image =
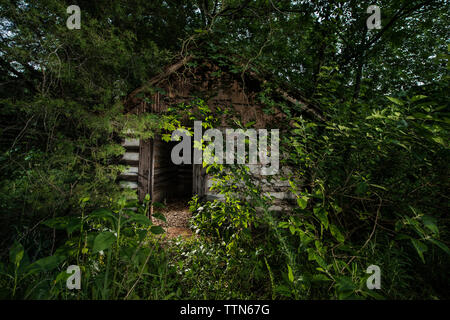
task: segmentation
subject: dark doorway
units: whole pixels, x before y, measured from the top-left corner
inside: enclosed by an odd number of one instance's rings
[[[166,142],[160,139],[160,137],[155,137],[152,148],[153,156],[153,163],[152,196],[153,201],[172,201],[181,199],[185,199],[192,196],[193,192],[193,164],[185,164],[175,165],[171,159],[171,154],[172,148],[179,142]]]

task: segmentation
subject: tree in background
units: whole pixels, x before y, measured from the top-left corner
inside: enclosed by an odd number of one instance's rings
[[[53,229],[53,233],[44,232],[40,223],[46,219],[79,214],[79,201],[89,196],[91,209],[105,205],[122,194],[114,182],[121,169],[116,160],[124,151],[118,142],[129,126],[143,133],[162,124],[158,118],[124,118],[122,103],[126,95],[162,70],[165,65],[177,58],[191,54],[213,60],[237,73],[253,72],[269,80],[261,97],[266,104],[281,85],[324,111],[327,120],[320,124],[304,115],[300,108],[285,106],[283,110],[295,126],[284,144],[290,163],[299,169],[291,179],[300,204],[293,212],[301,220],[282,220],[279,234],[287,244],[287,257],[301,247],[304,253],[291,261],[300,264],[301,257],[311,261],[309,266],[290,266],[287,272],[278,257],[270,256],[266,263],[278,266],[275,275],[280,282],[276,296],[305,297],[313,285],[305,287],[299,279],[301,274],[314,276],[315,268],[322,268],[325,279],[336,285],[338,297],[351,296],[360,289],[349,284],[357,277],[347,268],[359,268],[358,278],[369,257],[377,257],[394,276],[388,279],[385,295],[389,297],[442,297],[447,294],[448,238],[448,122],[448,6],[445,1],[289,1],[285,0],[193,1],[68,1],[50,0],[30,1],[0,0],[0,167],[1,255],[6,256],[13,241],[18,240],[33,253],[33,260],[54,253],[63,237]],[[70,30],[66,27],[67,7],[73,3],[81,8],[81,30]],[[367,30],[367,7],[374,4],[381,7],[382,29]],[[319,286],[315,297],[327,297],[327,290]],[[296,183],[306,178],[308,185],[301,190]],[[347,252],[335,254],[329,250],[336,246]],[[315,234],[310,240],[302,236],[305,232]],[[308,221],[316,230],[309,230],[303,221]],[[406,284],[396,290],[395,281]],[[346,259],[340,256],[364,256]]]

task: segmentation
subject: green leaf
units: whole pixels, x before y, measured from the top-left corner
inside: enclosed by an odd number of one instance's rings
[[[163,228],[160,226],[152,226],[150,230],[153,234],[161,234],[165,232]]]
[[[392,97],[387,96],[388,99],[392,102],[398,105],[399,105],[403,106],[404,104],[404,102],[399,99]]]
[[[90,218],[94,218],[107,219],[116,220],[117,218],[112,211],[109,210],[104,208],[99,209],[95,210],[87,216]]]
[[[424,258],[423,253],[427,251],[427,246],[419,240],[412,238],[410,239],[416,250],[423,263],[425,263],[425,262]]]
[[[147,231],[145,230],[137,230],[138,237],[139,241],[141,241],[146,237],[147,233]]]
[[[34,274],[38,272],[47,272],[51,271],[57,267],[60,263],[64,261],[65,257],[57,255],[53,255],[53,256],[46,257],[38,260],[31,264],[28,269],[28,274]]]
[[[423,215],[421,219],[425,226],[426,227],[431,231],[436,234],[440,233],[439,232],[437,225],[437,220],[433,217],[427,215]]]
[[[296,231],[296,229],[292,224],[291,226],[290,224],[289,229],[292,235],[294,235]]]
[[[82,220],[80,217],[74,217],[70,219],[66,227],[66,231],[70,234],[77,230],[81,230]]]
[[[291,297],[292,294],[290,288],[289,288],[285,285],[276,285],[274,288],[274,292],[280,295],[288,297]]]
[[[157,212],[152,215],[152,216],[162,221],[166,222],[166,218],[165,217],[162,213],[158,212]]]
[[[387,191],[389,190],[385,187],[380,185],[374,184],[368,184],[371,186],[382,189],[383,190]]]
[[[130,218],[126,221],[129,222],[134,222],[145,226],[149,226],[153,224],[152,223],[150,219],[145,215],[141,214],[129,213]]]
[[[70,275],[70,274],[67,273],[66,270],[64,270],[58,274],[55,280],[55,284],[58,283],[62,282],[66,282]]]
[[[112,232],[106,231],[108,232],[103,232],[96,236],[93,246],[93,253],[97,253],[103,250],[109,249],[116,239],[116,237]]]
[[[355,285],[350,277],[339,277],[336,284],[336,289],[338,296],[338,298],[342,300],[343,299],[354,298],[353,294],[356,289],[356,285]]]
[[[327,281],[331,281],[331,279],[330,279],[324,274],[314,274],[312,280],[312,281],[317,282]]]
[[[340,242],[344,242],[345,238],[344,237],[336,225],[332,224],[330,224],[330,230],[332,235]]]
[[[67,227],[69,223],[72,218],[68,216],[64,216],[66,217],[57,217],[47,220],[41,223],[44,225],[57,230],[65,230]]]
[[[302,197],[298,197],[297,200],[298,205],[300,209],[305,209],[307,205],[308,199],[308,197],[304,196]]]
[[[17,241],[15,241],[13,245],[10,249],[9,256],[10,262],[14,264],[16,268],[20,265],[20,261],[21,262],[24,255],[24,247]]]
[[[441,145],[445,147],[446,147],[446,144],[443,137],[432,137],[432,140]]]
[[[294,282],[294,277],[292,269],[290,265],[287,265],[288,271],[288,278],[290,282]]]
[[[362,195],[366,194],[367,190],[368,190],[368,186],[366,182],[362,181],[363,182],[358,183],[356,187],[356,189],[355,191],[357,195]]]
[[[256,122],[254,121],[250,121],[252,122],[247,122],[249,123],[245,124],[245,128],[249,128],[253,126]]]
[[[397,240],[401,240],[410,239],[412,238],[408,235],[404,234],[398,234],[395,238]]]
[[[316,261],[319,266],[326,271],[327,267],[325,260],[311,248],[309,248],[308,250],[307,248],[308,256],[308,260],[312,261]]]
[[[410,100],[412,102],[418,101],[423,99],[428,97],[424,95],[415,95],[417,96],[413,96]]]
[[[443,243],[435,239],[429,239],[427,240],[434,244],[440,248],[449,255],[450,255],[450,249]]]
[[[375,299],[380,300],[385,300],[385,297],[374,291],[370,290],[365,290],[367,291],[362,291],[362,294],[366,296],[369,296]]]
[[[80,203],[84,203],[89,201],[90,199],[90,197],[88,196],[86,197],[84,197],[79,200]]]
[[[327,215],[328,214],[323,208],[319,208],[318,207],[314,208],[314,213],[318,219],[319,219],[321,223],[325,228],[326,229],[328,229],[329,221]]]

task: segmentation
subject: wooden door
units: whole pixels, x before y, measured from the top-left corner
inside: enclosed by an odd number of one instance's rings
[[[199,198],[203,198],[205,196],[206,190],[206,176],[207,178],[206,172],[206,168],[203,168],[202,164],[193,164],[193,193],[199,196]]]
[[[152,200],[153,190],[153,174],[154,168],[153,153],[154,155],[153,148],[154,144],[152,138],[147,140],[141,140],[140,144],[139,153],[138,183],[138,197],[140,201],[144,200],[146,194],[150,195]]]

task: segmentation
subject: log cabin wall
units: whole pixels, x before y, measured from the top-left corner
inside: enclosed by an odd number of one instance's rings
[[[221,70],[216,66],[206,63],[193,70],[187,68],[179,72],[172,74],[156,83],[154,87],[161,89],[160,92],[153,94],[151,98],[152,102],[148,108],[148,112],[157,113],[164,112],[171,106],[182,103],[189,104],[196,98],[202,98],[213,111],[218,107],[231,107],[241,122],[245,124],[249,122],[254,122],[253,128],[268,128],[278,121],[283,121],[283,113],[279,110],[273,110],[273,114],[268,114],[263,111],[264,107],[258,100],[258,93],[261,89],[259,82],[249,79],[242,82],[240,75],[225,73],[221,73],[220,76],[214,75]],[[226,120],[231,120],[224,116],[221,120],[221,126],[227,126]]]
[[[283,121],[283,114],[278,110],[268,116],[263,110],[264,106],[257,100],[257,94],[261,89],[258,84],[248,81],[243,83],[236,75],[225,73],[218,77],[212,75],[220,70],[215,65],[205,64],[194,70],[186,68],[158,81],[152,87],[159,88],[158,92],[151,95],[151,103],[148,104],[142,101],[136,109],[138,113],[144,112],[159,113],[166,111],[171,106],[182,103],[189,104],[196,98],[202,98],[213,111],[218,107],[231,107],[237,119],[242,123],[254,122],[252,128],[278,128],[277,123]],[[216,192],[211,190],[212,178],[206,174],[205,169],[200,165],[174,165],[170,158],[172,144],[161,141],[160,136],[140,143],[139,156],[139,164],[138,193],[141,201],[148,192],[154,201],[188,196],[196,194],[209,200],[221,198]],[[287,181],[281,181],[281,177],[275,177],[269,182],[262,176],[260,180],[264,191],[271,195],[277,200],[281,207],[285,200],[293,200]],[[226,117],[222,117],[220,126],[224,128],[229,127]]]
[[[139,153],[140,143],[139,139],[125,139],[122,144],[126,151],[121,160],[122,163],[128,166],[127,170],[122,173],[120,177],[120,185],[123,187],[127,187],[133,189],[138,189],[138,182],[139,160],[140,158]]]

